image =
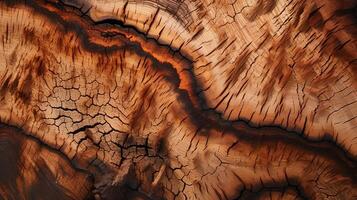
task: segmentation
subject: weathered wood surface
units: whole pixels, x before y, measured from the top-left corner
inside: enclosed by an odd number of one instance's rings
[[[0,199],[237,199],[357,199],[357,85],[356,0],[212,0],[179,1],[161,0],[18,0],[1,0],[0,8]]]

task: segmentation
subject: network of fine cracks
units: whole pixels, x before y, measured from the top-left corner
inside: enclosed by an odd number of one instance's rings
[[[131,27],[114,20],[96,22],[78,9],[59,1],[6,1],[0,3],[0,27],[2,39],[0,63],[0,123],[20,128],[31,137],[67,158],[72,169],[90,174],[93,179],[80,178],[84,186],[92,189],[91,194],[94,198],[113,199],[229,199],[274,198],[349,199],[357,197],[356,161],[349,153],[330,142],[314,142],[279,127],[251,127],[245,122],[232,122],[204,110],[209,100],[199,96],[200,86],[190,60],[168,46],[162,45]],[[10,198],[12,194],[0,190],[0,195]]]

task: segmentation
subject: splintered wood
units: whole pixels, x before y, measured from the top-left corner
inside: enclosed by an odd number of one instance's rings
[[[0,7],[0,199],[161,199],[174,200],[297,199],[357,199],[357,84],[356,1],[352,0],[221,0],[217,1],[159,0],[2,0]]]

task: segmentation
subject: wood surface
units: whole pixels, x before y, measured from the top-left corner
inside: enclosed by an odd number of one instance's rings
[[[357,0],[43,0],[0,0],[0,199],[49,199],[126,199],[130,200],[161,199],[174,200],[299,199],[357,200]]]

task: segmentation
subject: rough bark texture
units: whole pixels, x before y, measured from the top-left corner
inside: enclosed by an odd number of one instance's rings
[[[205,200],[228,199],[357,199],[357,41],[357,2],[353,0],[176,0],[1,0],[0,8],[0,199],[190,199]]]

